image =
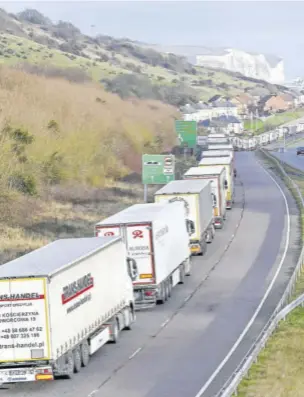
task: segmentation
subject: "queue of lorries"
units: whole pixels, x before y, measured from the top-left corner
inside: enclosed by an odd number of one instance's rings
[[[50,380],[63,377],[70,378],[88,364],[91,356],[107,342],[116,343],[122,330],[129,330],[136,319],[136,310],[153,308],[157,303],[164,303],[170,298],[177,284],[183,284],[186,276],[191,275],[191,256],[204,255],[208,246],[216,236],[216,229],[224,227],[227,210],[233,208],[235,167],[233,148],[224,134],[209,135],[208,150],[203,152],[200,162],[185,173],[183,179],[170,182],[155,193],[153,203],[133,205],[95,224],[94,238],[71,238],[58,240],[7,263],[0,267],[0,383],[11,383]]]

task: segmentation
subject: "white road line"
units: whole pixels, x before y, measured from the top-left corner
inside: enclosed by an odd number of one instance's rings
[[[285,245],[283,255],[280,262],[275,274],[259,305],[254,313],[252,317],[235,343],[231,349],[223,360],[207,381],[195,396],[196,397],[202,397],[202,395],[207,389],[219,373],[235,351],[239,345],[258,315],[272,288],[283,265],[287,252],[289,244],[290,238],[290,215],[288,203],[286,196],[282,189],[275,179],[271,176],[269,172],[267,171],[258,163],[262,169],[271,179],[275,184],[281,193],[283,197],[285,203],[287,219],[287,233]]]
[[[133,359],[142,349],[142,347],[139,347],[136,351],[129,356],[129,360]]]
[[[166,319],[161,325],[161,328],[165,327],[169,322],[170,322],[171,318]]]
[[[184,302],[186,302],[191,298],[192,294],[188,295],[184,300]]]
[[[94,390],[86,397],[93,397],[95,393],[96,394],[98,391],[98,390]]]

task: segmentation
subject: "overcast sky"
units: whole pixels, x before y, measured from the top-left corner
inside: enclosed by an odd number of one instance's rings
[[[200,45],[208,47],[232,47],[257,52],[274,54],[283,58],[285,63],[285,73],[287,78],[291,78],[304,75],[304,2],[282,1],[234,1],[144,1],[105,1],[101,2],[93,1],[74,2],[70,1],[57,1],[51,2],[42,0],[33,2],[25,1],[16,2],[11,1],[0,1],[0,7],[11,12],[17,12],[27,8],[35,8],[54,21],[63,20],[70,21],[85,33],[94,35],[98,33],[121,37],[126,37],[152,43],[169,44]]]

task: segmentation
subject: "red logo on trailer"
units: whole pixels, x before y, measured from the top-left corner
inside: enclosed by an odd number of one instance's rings
[[[107,232],[103,235],[106,236],[114,236],[114,232],[110,231],[108,232]]]
[[[143,232],[140,230],[136,230],[132,232],[132,233],[134,239],[137,238],[143,238]]]

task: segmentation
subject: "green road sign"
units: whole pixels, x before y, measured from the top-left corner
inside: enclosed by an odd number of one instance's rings
[[[142,157],[142,183],[146,185],[151,184],[166,184],[171,181],[175,180],[175,155],[156,155],[144,154]]]
[[[196,146],[197,132],[197,122],[195,121],[190,121],[176,120],[175,123],[175,130],[180,142],[180,145],[184,147],[194,148]]]

